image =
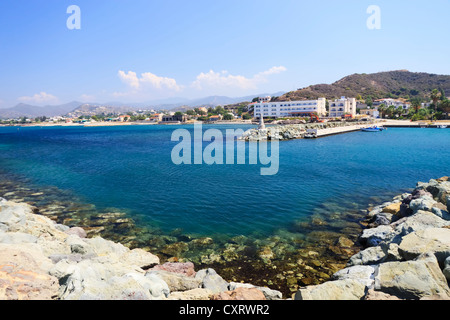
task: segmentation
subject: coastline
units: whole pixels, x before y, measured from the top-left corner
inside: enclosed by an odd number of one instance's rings
[[[121,244],[98,237],[87,238],[85,230],[79,227],[67,227],[39,214],[36,209],[27,204],[2,200],[0,202],[0,245],[2,252],[0,267],[0,277],[3,281],[0,290],[1,299],[33,299],[44,300],[67,299],[94,299],[109,300],[124,299],[193,300],[230,299],[238,297],[245,300],[290,299],[277,290],[225,280],[211,268],[196,271],[193,262],[171,262],[162,264],[158,256],[139,248],[130,249]],[[450,278],[450,218],[449,214],[450,198],[450,181],[445,177],[425,183],[419,182],[413,192],[396,196],[393,200],[371,208],[366,218],[367,228],[360,234],[359,241],[366,248],[351,256],[345,269],[335,272],[329,280],[321,284],[300,287],[293,298],[304,300],[335,300],[430,299],[450,299],[450,290],[447,282]],[[25,282],[20,279],[20,274],[32,274]],[[102,282],[98,280],[99,276],[108,280]]]
[[[0,124],[0,127],[100,127],[123,126],[130,126],[139,125],[143,126],[148,125],[191,125],[196,122],[178,123],[166,123],[168,124],[151,122],[96,122],[94,123],[86,123],[82,124],[72,123],[44,123],[22,124],[16,124],[12,125],[6,124]],[[420,128],[424,124],[430,127],[434,127],[438,125],[450,125],[450,120],[441,120],[432,122],[430,121],[418,121],[412,122],[409,120],[376,119],[375,119],[375,123],[382,123],[386,127],[415,127]],[[202,124],[219,125],[253,125],[257,126],[257,122],[239,121],[222,121],[218,122],[204,123]],[[358,125],[366,125],[373,122],[362,122]],[[284,127],[293,125],[275,125]]]
[[[18,203],[0,198],[0,249],[2,253],[0,257],[0,300],[235,300],[236,296],[250,300],[276,300],[282,298],[281,292],[264,287],[259,287],[244,283],[227,282],[211,268],[194,271],[194,263],[169,263],[161,264],[158,256],[139,248],[130,249],[121,244],[99,237],[88,238],[85,229],[78,227],[70,227],[56,223],[47,217],[37,214],[35,208],[25,203]]]
[[[269,287],[282,293],[283,297],[289,297],[298,290],[299,285],[319,284],[327,280],[338,270],[343,267],[350,256],[361,249],[353,243],[362,229],[358,223],[362,215],[356,210],[345,211],[345,206],[332,202],[321,205],[321,211],[316,211],[312,216],[300,221],[293,221],[289,230],[281,230],[270,235],[258,237],[248,235],[211,237],[186,233],[179,229],[165,232],[154,226],[144,226],[116,208],[107,208],[103,210],[97,210],[94,205],[84,202],[71,194],[53,187],[45,188],[24,183],[14,175],[11,179],[0,181],[0,195],[17,202],[30,204],[38,214],[49,218],[56,223],[72,227],[83,227],[89,238],[100,237],[121,244],[130,249],[139,248],[157,255],[161,263],[192,262],[199,269],[213,269],[229,282],[238,282],[251,283],[260,287]],[[339,220],[334,220],[337,214],[335,210],[343,210]]]
[[[0,127],[102,127],[125,126],[143,126],[166,125],[191,125],[196,122],[178,123],[166,123],[144,122],[96,122],[94,123],[81,123],[83,124],[75,123],[44,123],[22,124],[16,124],[12,125],[6,124],[0,124]],[[237,121],[222,121],[220,122],[203,123],[203,124],[220,125],[257,125],[251,122]]]

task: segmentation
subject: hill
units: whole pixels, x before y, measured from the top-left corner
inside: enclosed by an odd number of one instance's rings
[[[78,107],[82,103],[75,101],[60,105],[45,106],[41,107],[21,103],[13,107],[4,109],[0,109],[0,118],[9,118],[26,117],[33,118],[43,116],[50,117],[62,115],[67,113]]]
[[[118,114],[130,112],[134,111],[138,108],[135,107],[117,106],[102,105],[84,104],[74,109],[67,113],[67,116],[75,118],[82,116],[90,116],[102,114],[104,115],[113,114]]]
[[[278,98],[279,101],[287,101],[307,99],[316,99],[320,97],[324,97],[328,99],[336,99],[342,96],[355,97],[359,95],[363,98],[371,97],[373,99],[390,98],[402,98],[409,99],[414,97],[418,97],[429,100],[432,89],[441,89],[450,95],[450,76],[425,73],[420,73],[410,72],[406,70],[383,72],[369,74],[355,74],[347,76],[339,80],[332,84],[319,84],[286,93]]]

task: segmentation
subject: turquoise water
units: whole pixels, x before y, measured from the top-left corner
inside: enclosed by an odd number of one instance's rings
[[[94,127],[0,128],[0,168],[4,171],[27,177],[33,184],[69,190],[85,201],[99,208],[117,208],[136,218],[142,225],[156,226],[167,232],[179,228],[188,233],[209,236],[216,234],[239,235],[257,234],[269,236],[281,229],[287,229],[295,222],[311,215],[328,202],[348,202],[354,207],[365,208],[374,196],[387,198],[414,186],[417,181],[424,181],[450,174],[450,130],[434,129],[393,128],[380,133],[357,132],[317,139],[280,142],[279,173],[273,176],[261,176],[260,171],[262,165],[176,165],[171,162],[171,151],[177,143],[171,141],[172,132],[179,127],[193,131],[193,126],[125,126],[121,127]],[[247,129],[251,126],[227,126],[204,126],[204,129],[215,128],[222,130],[233,128]]]

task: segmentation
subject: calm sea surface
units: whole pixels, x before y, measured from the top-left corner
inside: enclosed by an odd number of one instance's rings
[[[179,142],[171,142],[172,132],[179,127],[193,132],[193,126],[125,126],[120,127],[38,127],[28,128],[6,127],[0,128],[0,170],[28,178],[35,185],[44,187],[51,186],[70,191],[85,202],[94,204],[98,209],[114,207],[137,219],[143,225],[155,226],[167,232],[180,228],[186,233],[208,236],[220,234],[233,235],[270,235],[310,215],[325,202],[348,203],[365,208],[374,196],[387,198],[415,186],[417,181],[424,181],[450,174],[450,130],[395,128],[379,133],[356,132],[312,140],[280,141],[279,173],[273,176],[262,176],[259,171],[263,165],[174,165],[171,159],[172,148]],[[204,130],[212,128],[223,130],[241,128],[245,130],[251,126],[205,126]]]

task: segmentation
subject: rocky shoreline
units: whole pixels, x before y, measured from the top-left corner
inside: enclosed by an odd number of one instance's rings
[[[48,218],[34,213],[31,205],[9,201],[1,198],[0,206],[0,300],[212,300],[250,300],[281,299],[283,295],[278,291],[246,284],[227,282],[211,268],[195,272],[193,263],[170,263],[160,264],[160,260],[157,256],[142,249],[130,249],[120,244],[99,237],[87,238],[85,230],[78,227],[71,228],[54,222]]]
[[[88,238],[99,237],[119,243],[130,249],[139,248],[159,256],[161,265],[167,262],[193,262],[197,270],[212,268],[229,282],[244,282],[281,291],[284,297],[291,297],[300,286],[319,284],[329,279],[336,272],[344,267],[351,256],[360,250],[360,246],[354,243],[364,227],[360,223],[362,216],[361,205],[356,204],[350,196],[342,199],[331,199],[317,204],[310,216],[294,220],[287,225],[273,230],[269,235],[225,235],[221,234],[208,236],[189,233],[178,228],[173,230],[163,230],[153,223],[147,224],[135,216],[117,208],[98,208],[91,203],[87,203],[67,190],[63,190],[50,186],[38,186],[16,175],[11,176],[5,175],[0,181],[0,196],[11,201],[30,204],[38,214],[46,217],[59,224],[71,227],[82,227],[86,232]],[[371,200],[377,202],[381,201],[378,195]],[[392,196],[381,196],[387,200]]]
[[[291,299],[289,295],[263,286],[227,281],[212,268],[205,268],[196,272],[193,262],[163,261],[157,256],[141,248],[131,249],[119,243],[107,240],[95,234],[87,238],[86,229],[62,225],[39,212],[36,207],[17,201],[9,201],[0,198],[0,292],[0,300],[36,299],[41,300],[121,300],[125,299],[142,300],[268,300]],[[393,299],[450,299],[450,290],[447,283],[450,278],[450,181],[445,177],[425,183],[418,183],[414,191],[397,196],[391,201],[370,209],[365,220],[366,227],[358,238],[364,249],[355,254],[353,242],[341,236],[324,250],[350,257],[347,264],[333,271],[322,262],[313,260],[315,268],[303,264],[305,259],[311,259],[320,253],[308,248],[290,263],[301,267],[301,274],[296,275],[294,271],[286,271],[284,280],[293,282],[292,298],[304,300]],[[265,266],[276,268],[270,261],[278,248],[275,241],[275,247],[266,247],[257,254],[266,259]],[[308,272],[321,274],[323,284],[308,283]],[[315,224],[326,223],[319,219],[313,218]],[[319,231],[313,231],[314,235],[321,237]],[[331,271],[330,277],[323,272]]]
[[[419,182],[412,193],[406,193],[395,197],[392,202],[388,202],[373,208],[368,214],[366,220],[368,228],[364,230],[358,239],[366,248],[350,258],[346,268],[334,274],[332,280],[317,286],[302,288],[295,294],[295,299],[302,300],[427,300],[450,300],[450,291],[449,287],[450,275],[450,184],[448,176],[436,180],[432,179],[427,183]]]

